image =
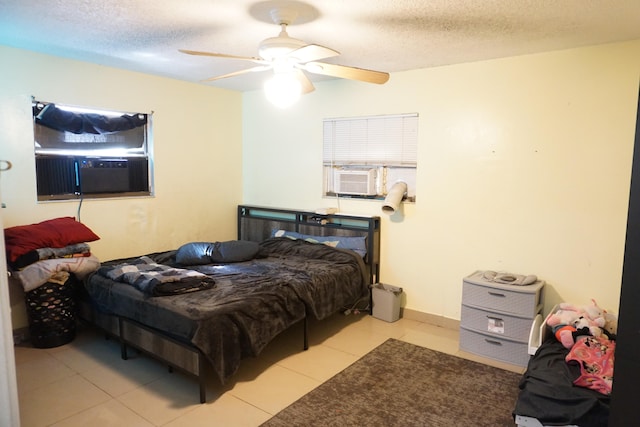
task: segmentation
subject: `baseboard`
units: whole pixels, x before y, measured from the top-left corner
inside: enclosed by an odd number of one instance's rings
[[[430,324],[441,327],[454,330],[459,330],[460,321],[442,316],[432,314],[404,308],[401,308],[401,317],[404,318]]]

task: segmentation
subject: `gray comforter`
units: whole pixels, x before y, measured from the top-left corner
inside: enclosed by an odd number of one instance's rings
[[[105,266],[119,266],[124,260],[103,264],[102,273],[93,275],[84,283],[90,297],[99,310],[135,320],[180,340],[193,344],[205,354],[222,382],[234,374],[243,358],[257,355],[277,335],[307,315],[322,319],[368,294],[368,286],[364,264],[361,257],[354,252],[287,238],[272,238],[261,243],[261,257],[241,263],[203,265],[187,267],[175,263],[175,251],[146,255],[156,262],[173,267],[189,268],[212,277],[215,282],[214,288],[179,295],[155,297],[144,294],[130,285],[112,280],[105,276]]]

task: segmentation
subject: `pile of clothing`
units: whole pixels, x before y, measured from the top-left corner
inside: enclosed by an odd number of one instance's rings
[[[62,285],[67,282],[70,274],[74,274],[77,278],[81,279],[100,268],[100,261],[91,252],[88,242],[96,241],[100,238],[89,228],[72,217],[61,217],[34,224],[11,227],[4,230],[6,251],[9,267],[13,270],[12,275],[17,278],[27,293],[47,283],[58,283]]]

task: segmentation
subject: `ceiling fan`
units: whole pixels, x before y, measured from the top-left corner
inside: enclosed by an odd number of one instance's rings
[[[270,16],[274,23],[280,26],[280,32],[278,36],[265,39],[259,44],[257,57],[248,57],[217,53],[180,49],[180,52],[191,55],[207,56],[253,62],[255,66],[226,74],[208,78],[203,81],[212,81],[237,76],[248,73],[273,70],[274,74],[273,80],[279,79],[297,82],[300,87],[298,92],[309,93],[315,89],[305,72],[378,84],[382,84],[388,81],[389,73],[321,62],[319,60],[338,56],[340,53],[333,49],[316,44],[308,44],[301,40],[290,37],[287,32],[287,27],[292,24],[299,13],[293,8],[283,7],[277,7],[270,10]]]

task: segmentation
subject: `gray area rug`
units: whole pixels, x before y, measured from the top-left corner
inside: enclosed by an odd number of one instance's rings
[[[393,339],[389,339],[356,362],[286,408],[261,426],[267,427],[286,426],[365,426],[490,427],[515,426],[512,413],[518,393],[518,383],[521,375]]]

